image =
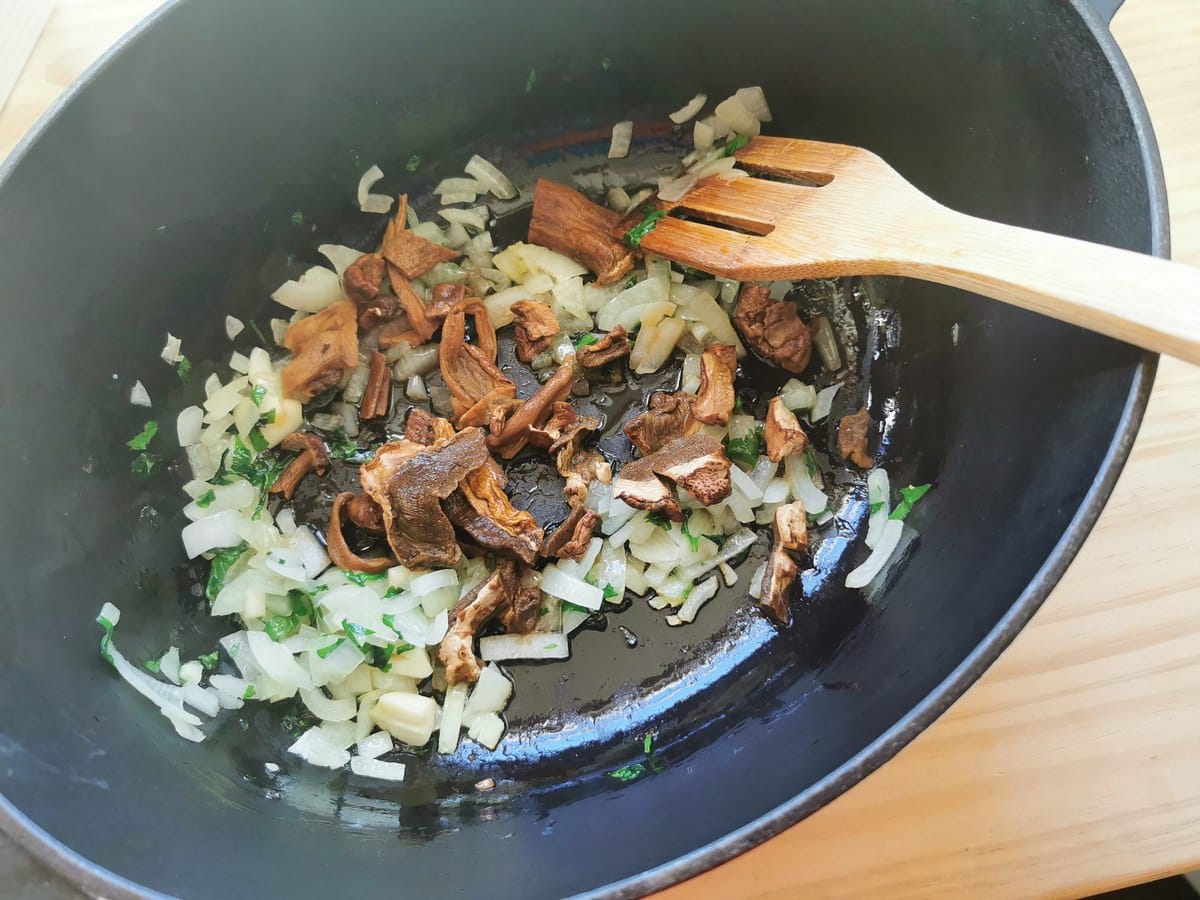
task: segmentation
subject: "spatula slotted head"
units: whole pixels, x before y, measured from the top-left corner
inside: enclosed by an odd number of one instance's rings
[[[759,177],[708,177],[677,202],[658,204],[669,212],[641,240],[641,249],[710,273],[742,281],[884,274],[894,271],[895,233],[916,201],[930,202],[877,156],[865,150],[851,146],[786,138],[756,137],[734,154],[740,167]]]

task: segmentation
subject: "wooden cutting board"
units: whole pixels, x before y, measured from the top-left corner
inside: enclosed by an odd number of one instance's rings
[[[1081,895],[1200,866],[1200,370],[1163,361],[1142,432],[1112,500],[1064,581],[1014,644],[967,695],[890,763],[814,816],[738,859],[667,892],[673,900],[739,897],[867,897]],[[1200,266],[1200,0],[1128,0],[1113,29],[1133,67],[1151,110],[1167,172],[1176,258]],[[61,0],[0,118],[0,156],[6,153],[73,77],[154,6],[155,0]]]

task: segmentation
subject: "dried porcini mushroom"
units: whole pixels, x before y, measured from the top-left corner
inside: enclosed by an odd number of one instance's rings
[[[620,280],[633,269],[634,257],[632,250],[611,234],[621,217],[615,212],[594,203],[568,186],[540,179],[535,187],[532,215],[528,235],[529,242],[547,247],[569,257],[596,274],[598,284],[608,284]]]
[[[386,270],[385,262],[380,254],[365,254],[345,269],[342,277],[343,287],[347,297],[362,309],[379,295]]]
[[[493,343],[491,357],[483,347],[467,343],[465,339],[465,309],[459,308],[447,315],[444,324],[439,356],[441,374],[451,397],[451,404],[455,421],[459,426],[480,425],[487,422],[491,407],[496,403],[515,396],[516,386],[495,364]]]
[[[357,319],[355,305],[348,300],[339,300],[318,312],[290,325],[285,334],[283,344],[293,354],[281,373],[281,383],[284,395],[303,403],[339,384],[347,372],[358,366]]]
[[[551,339],[560,333],[561,329],[553,311],[544,303],[533,300],[520,300],[512,304],[511,308],[515,323],[516,354],[519,360],[527,364],[537,355],[550,347]]]
[[[700,387],[691,408],[691,415],[694,420],[707,425],[727,425],[731,416],[736,400],[734,386],[737,364],[737,352],[734,346],[722,344],[711,344],[702,351],[700,362]]]
[[[360,420],[369,421],[387,417],[390,411],[391,393],[392,388],[391,371],[386,358],[382,353],[372,350],[370,356],[368,379],[360,406]]]
[[[595,343],[576,348],[577,363],[584,369],[596,369],[610,364],[622,358],[628,357],[633,347],[626,330],[622,325],[618,324]]]
[[[539,424],[550,417],[554,404],[567,398],[577,377],[572,360],[568,359],[559,368],[539,389],[536,393],[508,416],[500,433],[489,434],[488,445],[504,459],[512,459],[531,439]]]
[[[733,322],[744,339],[762,358],[792,373],[800,373],[808,366],[812,352],[812,334],[810,328],[801,318],[795,303],[770,299],[768,287],[747,283],[740,292]]]
[[[807,517],[802,501],[795,501],[778,508],[775,513],[772,548],[764,572],[759,602],[778,623],[786,625],[790,617],[787,601],[788,592],[800,572],[796,556],[808,553]]]
[[[594,531],[601,520],[599,514],[582,506],[575,506],[566,520],[546,539],[541,551],[543,557],[550,558],[580,560],[586,552]]]
[[[623,432],[644,456],[658,450],[672,439],[683,436],[687,433],[691,410],[694,399],[692,395],[682,391],[669,394],[661,391],[651,394],[646,411],[627,422]]]
[[[343,492],[338,495],[334,502],[326,535],[327,550],[334,565],[343,570],[377,574],[385,571],[393,566],[393,562],[387,557],[363,558],[353,552],[346,541],[343,532],[343,516],[348,504],[356,499],[356,495],[349,492]]]
[[[383,238],[380,252],[383,258],[407,279],[418,278],[438,263],[452,260],[461,256],[459,252],[432,242],[414,234],[407,228],[407,195],[401,195],[397,214],[388,225]]]
[[[774,462],[779,462],[791,455],[805,450],[809,442],[807,437],[794,413],[785,406],[781,398],[777,396],[770,401],[765,421],[764,434],[768,458]]]
[[[501,560],[489,579],[461,599],[451,612],[449,629],[438,650],[438,656],[445,667],[447,684],[472,683],[478,680],[481,668],[474,651],[474,643],[477,632],[505,603],[511,602],[518,592],[519,586],[514,563],[509,560]]]
[[[874,464],[874,459],[868,451],[869,435],[874,425],[865,406],[856,413],[843,417],[838,424],[838,449],[843,458],[863,469],[871,469]]]
[[[299,484],[308,473],[315,471],[318,476],[322,476],[329,470],[330,460],[324,442],[319,436],[310,432],[294,432],[283,438],[279,445],[282,450],[299,453],[270,487],[270,493],[280,493],[289,501]]]
[[[615,477],[613,484],[613,496],[636,508],[662,513],[674,521],[683,521],[684,516],[678,501],[663,479],[672,482],[692,494],[703,505],[708,506],[727,498],[731,492],[730,463],[720,442],[712,436],[700,433],[673,439],[656,452],[626,464]]]

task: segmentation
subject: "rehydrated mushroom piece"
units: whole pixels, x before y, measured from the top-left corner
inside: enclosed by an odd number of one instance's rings
[[[611,465],[596,449],[582,447],[582,440],[587,433],[600,429],[600,420],[589,416],[580,416],[569,402],[559,401],[552,406],[552,414],[546,424],[531,431],[531,443],[544,448],[555,461],[557,471],[566,480],[565,493],[570,506],[577,506],[585,501],[589,487],[595,481],[610,483],[612,478]]]
[[[539,620],[542,599],[540,589],[536,581],[536,574],[527,568],[521,575],[519,588],[509,602],[503,605],[499,613],[499,620],[509,634],[526,634],[534,631]]]
[[[361,308],[379,295],[386,270],[385,262],[380,254],[374,253],[361,256],[345,270],[342,277],[343,287],[347,297]]]
[[[778,507],[775,514],[773,544],[764,572],[759,602],[779,624],[787,625],[790,617],[787,601],[789,590],[799,574],[799,567],[795,555],[807,553],[808,549],[806,510],[801,500]]]
[[[619,472],[613,482],[613,496],[638,509],[660,512],[675,521],[683,521],[683,513],[678,501],[662,479],[669,480],[690,493],[703,505],[708,506],[727,498],[731,492],[730,463],[720,442],[710,435],[700,433],[673,439],[656,452],[628,463]]]
[[[518,592],[519,585],[514,562],[502,559],[493,573],[483,584],[463,597],[451,612],[449,629],[438,650],[438,655],[446,670],[447,684],[473,683],[479,679],[481,668],[474,650],[475,637],[480,628],[507,602],[511,602]]]
[[[694,397],[686,392],[665,393],[660,391],[651,395],[646,411],[627,422],[623,432],[644,456],[654,453],[670,441],[687,433]]]
[[[511,308],[515,321],[516,354],[520,361],[528,365],[536,355],[550,348],[551,339],[560,333],[561,329],[553,311],[546,304],[533,300],[521,300],[512,304]]]
[[[338,495],[333,504],[329,525],[326,532],[326,545],[331,560],[339,569],[376,574],[385,571],[394,564],[388,557],[364,558],[355,554],[346,541],[343,531],[343,517],[349,508],[346,504],[352,504],[359,497],[349,492],[343,492]]]
[[[404,438],[412,442],[424,445],[431,445],[438,437],[438,423],[446,421],[416,406],[410,411],[405,424]]]
[[[542,245],[564,254],[587,268],[597,276],[597,284],[609,284],[625,277],[633,269],[634,257],[632,250],[611,234],[621,217],[615,212],[592,202],[571,188],[540,178],[536,184],[528,238],[531,243]]]
[[[740,292],[733,322],[741,335],[762,358],[790,372],[800,373],[808,366],[812,352],[812,332],[801,318],[795,303],[769,298],[769,288],[747,283]]]
[[[632,349],[626,329],[618,323],[612,330],[607,333],[595,343],[577,348],[576,355],[578,364],[585,369],[601,368],[629,355]]]
[[[455,538],[454,527],[442,509],[441,502],[451,495],[471,472],[486,464],[489,458],[482,430],[471,428],[437,441],[428,447],[406,440],[393,441],[379,447],[374,458],[359,469],[363,491],[382,508],[388,542],[399,563],[412,568],[453,566],[461,557],[461,550]]]
[[[407,227],[407,195],[400,195],[397,214],[388,225],[382,241],[381,256],[408,278],[418,278],[438,263],[452,260],[461,256],[459,252],[432,242],[413,234]]]
[[[348,300],[339,300],[318,312],[289,326],[285,334],[283,344],[293,355],[281,372],[282,389],[285,395],[302,403],[337,385],[348,371],[358,367],[358,349],[356,311],[353,303]]]
[[[353,525],[362,530],[374,533],[384,533],[386,528],[381,507],[367,496],[360,494],[355,494],[346,504],[344,510],[345,515]]]
[[[460,307],[445,318],[439,357],[440,371],[451,396],[451,404],[455,422],[461,426],[487,423],[492,404],[515,396],[516,390],[515,384],[505,376],[481,347],[466,343],[465,337],[465,311]]]
[[[807,448],[809,441],[794,413],[785,406],[781,398],[777,396],[770,401],[765,421],[764,434],[768,458],[774,462],[778,462],[795,453],[801,452]]]
[[[865,406],[855,413],[844,417],[838,423],[838,449],[843,458],[863,469],[871,469],[874,464],[874,459],[868,451],[869,434],[874,425]]]
[[[599,514],[583,506],[575,506],[566,520],[546,539],[541,552],[543,557],[576,560],[581,559],[586,552],[594,531],[600,521]]]
[[[270,493],[282,493],[285,499],[290,500],[299,484],[308,473],[315,471],[318,476],[324,476],[330,467],[330,459],[324,442],[319,435],[309,432],[294,432],[283,438],[278,447],[286,451],[297,452],[298,454],[270,487]]]
[[[487,444],[504,459],[511,459],[533,439],[540,423],[547,421],[553,412],[554,405],[569,396],[576,377],[573,359],[568,358],[532,397],[511,413],[500,432],[489,435]]]
[[[737,351],[734,346],[722,344],[711,344],[702,351],[700,362],[700,387],[690,411],[693,419],[707,425],[728,425],[736,400],[734,387],[737,365]]]
[[[360,418],[364,421],[384,418],[390,413],[392,385],[390,368],[384,355],[372,349],[370,356],[368,379],[360,406]]]

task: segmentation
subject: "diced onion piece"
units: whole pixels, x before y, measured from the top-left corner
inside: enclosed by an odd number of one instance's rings
[[[841,368],[841,355],[837,339],[832,326],[827,317],[821,316],[815,320],[816,326],[812,340],[815,348],[824,368],[830,372],[834,372]]]
[[[762,583],[765,576],[767,562],[763,561],[752,575],[748,587],[748,595],[755,600],[760,600],[762,596]]]
[[[630,355],[629,364],[637,374],[648,374],[658,371],[669,359],[677,343],[687,327],[683,320],[674,318],[666,318],[653,327],[643,324]]]
[[[730,466],[730,476],[734,490],[739,492],[749,504],[752,507],[760,505],[763,497],[762,491],[755,483],[752,478],[737,466]]]
[[[678,178],[666,180],[660,185],[658,193],[659,198],[668,202],[680,201],[700,181],[710,176],[726,174],[736,167],[736,160],[732,157],[720,157],[693,169]]]
[[[180,656],[178,648],[171,646],[163,655],[159,660],[159,665],[161,674],[174,684],[180,684],[182,680],[180,676]]]
[[[319,719],[332,722],[345,722],[355,717],[357,706],[352,698],[330,699],[319,689],[313,689],[299,689],[300,696],[305,706]]]
[[[781,401],[785,407],[793,412],[808,412],[816,401],[817,393],[813,387],[795,379],[790,379],[781,389],[779,394]]]
[[[608,154],[608,159],[623,158],[627,156],[630,148],[633,131],[633,121],[627,120],[615,124],[612,129],[612,137]]]
[[[746,135],[758,135],[761,129],[760,121],[754,113],[744,105],[742,101],[736,95],[725,99],[718,104],[715,109],[715,115],[731,132]]]
[[[682,567],[678,571],[678,576],[685,581],[692,581],[708,572],[722,562],[727,562],[740,554],[752,546],[756,539],[755,533],[743,527],[729,536],[717,554],[706,560]]]
[[[505,729],[503,720],[497,715],[493,713],[486,713],[477,717],[473,723],[468,733],[469,737],[490,750],[494,750],[502,737]]]
[[[463,713],[465,708],[469,687],[465,684],[455,684],[447,687],[442,707],[442,715],[439,727],[438,752],[445,754],[453,753],[457,748],[459,740],[459,733],[463,724]]]
[[[180,361],[181,357],[181,340],[168,332],[165,345],[162,350],[160,355],[163,360],[170,365],[174,365]]]
[[[447,206],[451,206],[455,204],[461,204],[474,203],[478,197],[477,193],[470,191],[449,191],[440,195],[440,199],[443,205]],[[453,223],[446,233],[447,237],[447,243],[453,247],[458,242],[451,230],[456,226],[463,228],[459,223]]]
[[[438,569],[415,577],[407,585],[407,591],[417,598],[426,596],[438,590],[448,587],[459,587],[459,574],[453,569]]]
[[[393,750],[393,739],[389,733],[382,731],[377,731],[358,741],[356,747],[358,757],[364,759],[375,759]]]
[[[241,320],[231,315],[227,315],[225,319],[225,328],[227,336],[230,340],[234,339],[244,330],[245,326]]]
[[[203,666],[198,660],[191,660],[181,665],[179,671],[179,675],[181,682],[191,684],[199,684],[203,677]]]
[[[716,136],[716,130],[709,120],[700,120],[695,123],[693,129],[693,139],[695,148],[699,152],[706,152],[713,146]]]
[[[466,174],[474,178],[490,192],[500,200],[510,200],[518,197],[518,191],[511,181],[491,162],[476,154],[472,156],[464,170]]]
[[[422,695],[403,692],[386,692],[379,697],[370,714],[378,725],[398,740],[415,747],[421,747],[427,743],[434,730],[437,706],[433,699]]]
[[[360,210],[367,213],[384,214],[389,212],[393,202],[391,197],[387,195],[369,193],[370,188],[384,177],[382,170],[376,165],[372,165],[361,177],[357,187],[357,200]]]
[[[201,435],[204,412],[199,406],[189,406],[181,411],[176,421],[178,441],[181,447],[190,447],[199,441]]]
[[[676,614],[682,622],[689,623],[694,621],[701,606],[716,595],[719,586],[716,576],[712,576],[696,585]]]
[[[350,768],[353,773],[362,777],[391,781],[402,781],[405,775],[405,764],[384,761],[359,755],[350,758]]]
[[[762,88],[758,86],[743,87],[736,91],[734,97],[761,122],[772,122],[772,116]]]
[[[343,276],[346,270],[360,258],[364,255],[362,251],[344,245],[332,244],[320,244],[317,249],[319,253],[326,257],[333,266],[339,277]]]
[[[868,476],[868,504],[875,509],[870,512],[865,542],[869,548],[875,548],[879,541],[887,524],[889,515],[890,487],[888,474],[882,467],[876,467]]]
[[[565,572],[556,565],[549,565],[542,571],[541,590],[552,596],[591,610],[599,610],[603,602],[603,593],[601,589]]]
[[[445,203],[444,195],[451,194],[470,193],[472,197],[487,190],[485,186],[473,178],[451,177],[442,179],[434,189],[433,193],[443,197],[443,203]]]
[[[698,114],[707,101],[707,96],[701,93],[696,95],[681,108],[669,114],[669,119],[676,124],[682,124],[688,121]]]
[[[181,534],[187,556],[194,559],[203,553],[216,549],[235,546],[241,542],[240,529],[243,519],[237,511],[227,510],[191,523],[183,528]]]
[[[513,693],[513,685],[500,671],[496,665],[488,665],[483,668],[466,704],[463,714],[463,721],[469,726],[476,716],[486,713],[498,713],[506,707]]]
[[[468,209],[440,209],[438,215],[450,223],[458,222],[465,227],[473,228],[481,232],[487,227],[487,223],[490,213],[486,206],[481,205]]]
[[[556,283],[562,283],[587,274],[587,269],[567,256],[536,244],[518,242],[510,246],[506,252],[512,251],[520,260],[528,274],[523,278],[513,278],[514,281],[525,281],[541,272],[547,275]],[[504,253],[498,255],[492,262],[504,271],[504,266],[499,265],[499,259]]]
[[[220,706],[225,709],[240,709],[244,704],[244,698],[252,683],[247,680],[224,674],[214,674],[209,678],[210,685],[217,691],[217,695]]]
[[[235,350],[230,359],[229,367],[240,374],[246,374],[249,370],[249,358]]]
[[[628,208],[630,199],[628,192],[623,187],[613,187],[608,192],[606,196],[606,201],[610,209],[622,213]]]
[[[847,588],[854,589],[865,587],[876,577],[894,553],[902,535],[904,526],[902,521],[889,520],[884,527],[877,544],[864,562],[848,574],[845,583]]]
[[[767,485],[763,493],[763,503],[766,505],[776,505],[785,502],[790,494],[790,486],[786,479],[782,478],[774,478]]]
[[[512,304],[519,300],[530,299],[533,295],[549,292],[555,283],[550,276],[544,273],[540,273],[523,283],[490,295],[483,300],[494,328],[501,328],[512,323],[515,318],[511,311]]]
[[[487,661],[550,659],[566,659],[569,655],[569,643],[565,634],[552,632],[514,635],[498,635],[481,638],[479,642],[481,658]]]
[[[137,380],[131,389],[130,394],[130,404],[148,408],[152,406],[150,396],[140,380]]]
[[[278,685],[283,697],[294,695],[298,689],[312,687],[313,683],[309,675],[299,664],[290,652],[280,645],[272,641],[265,632],[247,631],[246,636],[247,646],[255,661],[265,675]]]
[[[340,769],[350,761],[350,754],[344,749],[339,748],[318,725],[309,729],[288,748],[287,752],[297,755],[310,764],[331,769]]]
[[[811,409],[810,420],[814,424],[822,420],[829,415],[835,397],[841,387],[841,383],[835,383],[817,393],[816,398]]]
[[[289,280],[272,293],[272,299],[284,306],[296,310],[311,313],[315,313],[341,299],[344,295],[337,273],[324,267],[316,266],[309,269],[297,280]]]

